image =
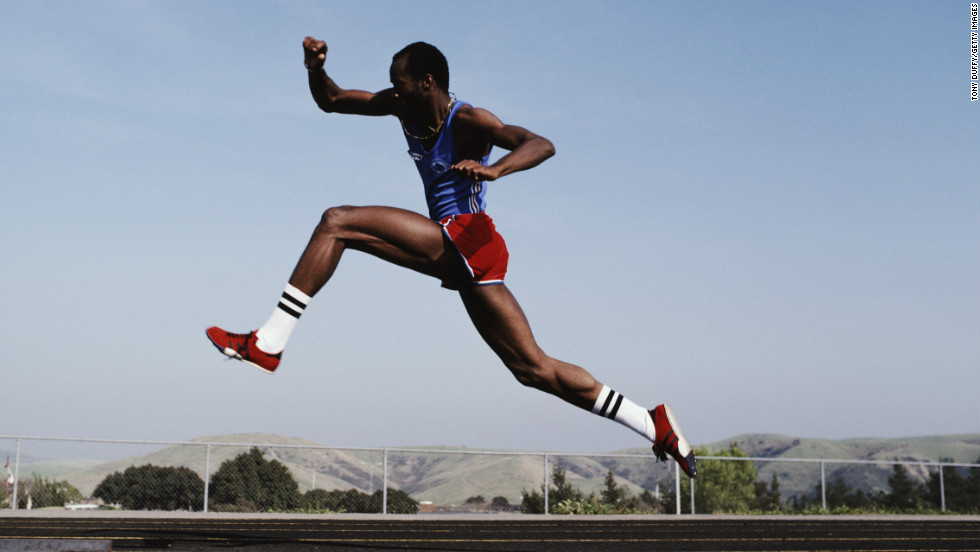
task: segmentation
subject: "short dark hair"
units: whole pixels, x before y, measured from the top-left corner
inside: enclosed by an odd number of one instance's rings
[[[415,42],[405,47],[394,55],[392,59],[394,61],[402,57],[406,57],[406,69],[409,75],[416,79],[422,79],[427,74],[431,74],[439,87],[448,92],[449,88],[449,73],[448,64],[443,54],[434,46],[424,42]]]

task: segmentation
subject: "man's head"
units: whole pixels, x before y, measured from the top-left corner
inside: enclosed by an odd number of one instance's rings
[[[436,47],[424,42],[416,42],[407,46],[395,54],[392,59],[392,65],[404,59],[404,67],[409,76],[416,80],[422,80],[431,74],[434,84],[445,92],[449,92],[449,72],[447,60]]]

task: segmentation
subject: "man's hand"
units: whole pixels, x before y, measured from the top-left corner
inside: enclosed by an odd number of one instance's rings
[[[323,68],[327,51],[327,46],[325,42],[308,36],[303,40],[304,56],[304,63],[308,71],[317,71]]]
[[[499,171],[491,166],[486,166],[475,160],[469,159],[464,159],[450,167],[453,171],[467,179],[475,181],[491,181],[496,180],[499,176]]]

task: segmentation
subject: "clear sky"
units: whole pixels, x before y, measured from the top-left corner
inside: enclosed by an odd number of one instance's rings
[[[246,333],[265,322],[323,209],[340,204],[384,204],[424,211],[421,186],[396,119],[324,115],[309,97],[300,41],[311,34],[328,42],[327,72],[344,88],[387,88],[391,54],[416,39],[434,43],[448,56],[455,95],[553,140],[559,153],[540,167],[489,184],[488,208],[512,251],[508,285],[521,302],[545,351],[582,366],[614,389],[649,407],[668,400],[695,445],[753,432],[822,438],[891,437],[980,432],[980,102],[970,102],[970,2],[265,2],[92,2],[8,1],[0,2],[0,372],[0,435],[168,440],[241,432],[273,432],[337,446],[460,446],[582,452],[613,451],[645,444],[630,430],[517,384],[473,330],[456,295],[427,278],[350,251],[333,279],[305,312],[274,377],[220,356],[203,334],[211,324]]]

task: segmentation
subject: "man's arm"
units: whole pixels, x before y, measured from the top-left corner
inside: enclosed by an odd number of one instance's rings
[[[555,148],[551,141],[519,126],[505,124],[490,112],[480,108],[465,108],[458,111],[454,121],[467,144],[459,151],[469,157],[483,157],[467,150],[474,147],[485,147],[489,144],[511,151],[493,164],[486,167],[474,159],[464,159],[451,168],[466,178],[484,181],[492,181],[511,173],[528,169],[536,166],[555,154]]]
[[[340,88],[326,73],[324,69],[327,47],[325,43],[312,37],[306,37],[303,42],[305,64],[309,73],[309,84],[312,96],[319,107],[325,112],[366,115],[390,115],[394,113],[393,94],[391,88],[376,93],[360,90],[348,90]]]

